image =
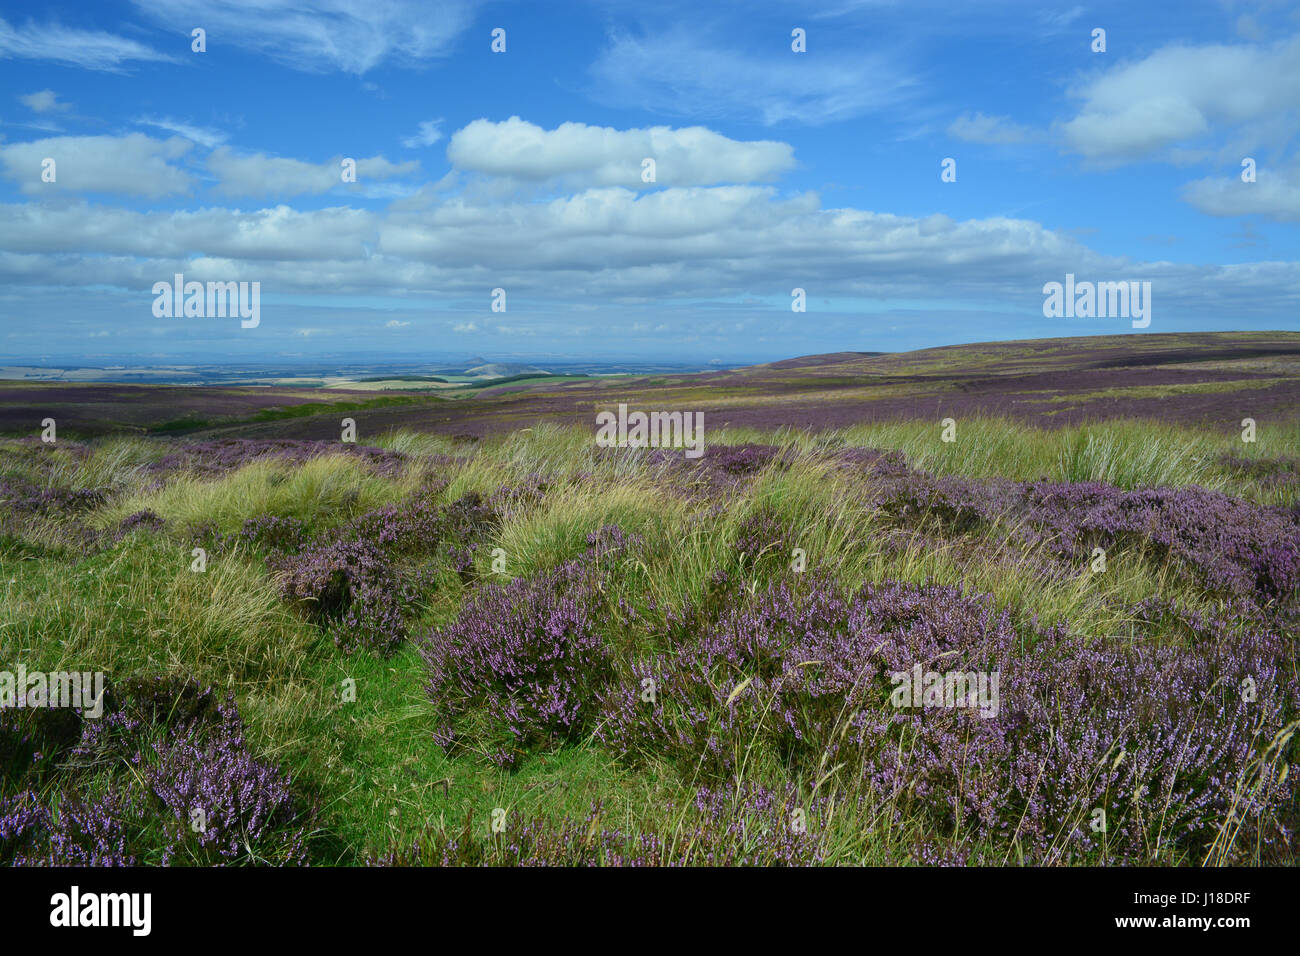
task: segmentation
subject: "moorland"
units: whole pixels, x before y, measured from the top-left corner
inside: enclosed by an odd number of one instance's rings
[[[108,682],[102,717],[37,706],[0,708],[0,861],[18,864],[658,864],[1294,864],[1300,811],[1293,767],[1300,706],[1300,332],[1103,336],[958,346],[895,354],[839,353],[711,372],[528,379],[411,395],[340,389],[45,382],[0,382],[0,670],[104,672]],[[707,451],[696,461],[671,448],[600,448],[593,441],[595,413],[617,405],[704,413]],[[899,702],[895,677],[922,671],[996,677],[996,708],[963,707],[957,699]],[[356,442],[341,442],[342,418],[354,421]],[[55,441],[41,440],[43,419],[58,423]]]

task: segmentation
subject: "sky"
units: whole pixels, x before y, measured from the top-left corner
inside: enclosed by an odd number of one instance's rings
[[[1249,2],[804,2],[381,0],[0,0],[0,364],[290,363],[343,357],[416,361],[443,356],[671,360],[728,364],[844,350],[894,351],[979,341],[1104,334],[1300,328],[1300,2]],[[1150,324],[1137,330],[1128,316],[1045,317],[1045,286],[1070,274],[1079,282],[1150,282]],[[258,283],[257,325],[226,315],[159,315],[155,283]]]

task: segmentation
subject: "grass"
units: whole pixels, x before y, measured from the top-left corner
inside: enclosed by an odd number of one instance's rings
[[[147,532],[137,532],[112,548],[81,561],[0,559],[0,578],[5,614],[0,626],[0,657],[42,670],[102,669],[117,677],[159,674],[191,674],[203,681],[248,691],[291,683],[310,649],[321,638],[286,609],[262,566],[237,554],[211,561],[203,573],[192,572],[190,549]]]
[[[1126,633],[1130,624],[1118,609],[1157,594],[1203,609],[1208,600],[1174,568],[1134,548],[1110,554],[1107,572],[1046,583],[1032,572],[1034,555],[1013,544],[1012,526],[987,528],[954,537],[944,548],[903,536],[895,549],[881,546],[894,532],[869,504],[859,479],[845,476],[816,455],[828,447],[863,446],[902,450],[914,466],[948,476],[1107,482],[1123,487],[1198,484],[1272,503],[1279,493],[1221,466],[1219,456],[1300,457],[1300,429],[1262,428],[1253,447],[1202,431],[1135,421],[1041,432],[998,420],[960,421],[955,443],[940,442],[938,423],[912,422],[855,426],[830,435],[733,429],[711,435],[711,444],[768,441],[791,451],[790,467],[766,469],[734,495],[722,515],[706,516],[706,505],[669,493],[641,455],[598,455],[587,429],[540,426],[472,444],[407,432],[392,433],[376,443],[412,458],[398,478],[376,477],[351,455],[325,455],[292,467],[262,460],[214,480],[179,474],[153,489],[143,468],[162,453],[156,443],[139,439],[104,439],[83,458],[52,448],[39,460],[9,447],[5,468],[53,486],[114,488],[115,496],[87,517],[92,526],[109,529],[133,512],[151,509],[176,530],[210,523],[228,533],[260,513],[290,516],[318,528],[408,497],[440,468],[434,459],[453,455],[444,501],[545,475],[554,485],[538,506],[520,509],[495,531],[489,546],[504,549],[509,576],[530,576],[583,553],[587,535],[610,523],[647,541],[647,559],[623,562],[607,579],[620,596],[644,610],[651,594],[661,610],[695,600],[720,566],[749,581],[769,577],[753,555],[737,559],[732,546],[745,520],[757,514],[775,514],[807,558],[809,570],[831,570],[850,588],[875,580],[935,581],[987,592],[1022,619],[1068,620],[1076,631],[1095,636]],[[100,553],[82,558],[23,547],[0,548],[0,658],[35,669],[101,669],[114,675],[183,673],[235,691],[259,751],[287,769],[321,809],[320,853],[328,862],[354,863],[430,828],[452,832],[471,820],[484,834],[497,807],[519,817],[580,818],[598,801],[606,820],[631,827],[680,828],[680,805],[690,781],[664,761],[630,769],[589,741],[529,756],[515,772],[499,771],[473,753],[449,756],[434,744],[422,662],[411,646],[386,660],[365,652],[347,656],[279,601],[275,583],[258,556],[238,551],[213,558],[203,574],[190,571],[191,552],[174,537],[141,531]],[[916,837],[916,822],[894,823],[888,808],[856,803],[823,822],[831,862],[885,862]],[[453,586],[428,596],[415,633],[452,621],[467,591]],[[807,793],[839,787],[843,773],[815,780],[789,775],[767,755],[755,754],[768,778]],[[346,681],[355,682],[356,701],[343,700]],[[478,556],[483,573],[492,559],[485,548]]]
[[[293,467],[271,460],[254,462],[215,480],[182,475],[171,479],[160,489],[129,494],[97,514],[99,527],[111,526],[132,513],[148,509],[170,522],[193,528],[208,522],[224,533],[236,532],[246,518],[268,513],[310,522],[340,523],[349,516],[396,502],[412,492],[422,479],[424,473],[416,468],[397,482],[374,476],[357,457],[341,454],[320,456]]]

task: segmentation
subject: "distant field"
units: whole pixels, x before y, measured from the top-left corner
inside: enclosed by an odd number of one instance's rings
[[[427,398],[400,388],[408,382],[373,382],[326,390],[285,387],[227,388],[0,382],[0,434],[34,434],[44,416],[54,417],[69,435],[138,432],[190,418],[191,430],[229,437],[337,438],[339,427],[336,402],[348,402],[360,435],[374,437],[394,429],[480,437],[541,422],[592,423],[596,411],[624,402],[647,410],[702,410],[708,427],[826,429],[915,418],[989,416],[1019,420],[1050,428],[1118,418],[1147,418],[1230,431],[1245,417],[1276,423],[1300,420],[1300,332],[1248,332],[1114,336],[964,345],[893,354],[840,353],[799,358],[729,371],[604,377],[556,377],[479,383],[472,389],[435,383]],[[324,402],[320,415],[268,418],[268,410]],[[386,402],[375,394],[391,385],[404,396],[401,403]]]

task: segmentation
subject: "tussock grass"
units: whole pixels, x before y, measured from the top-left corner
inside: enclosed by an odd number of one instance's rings
[[[5,614],[0,626],[0,655],[9,662],[23,661],[29,669],[102,669],[112,678],[158,674],[188,674],[221,686],[263,684],[286,680],[294,674],[317,635],[299,622],[280,600],[272,581],[261,567],[235,554],[209,560],[205,573],[192,572],[190,549],[141,531],[107,552],[73,564],[46,560],[0,562]]]
[[[635,484],[589,487],[582,485],[565,485],[546,500],[543,506],[503,526],[497,538],[497,545],[506,551],[509,575],[528,576],[558,565],[583,553],[588,535],[607,525],[618,525],[625,533],[661,542],[671,537],[670,528],[681,525],[686,513],[685,504],[655,486],[643,482]]]
[[[224,532],[236,531],[246,518],[269,513],[310,522],[324,518],[327,524],[337,523],[351,515],[398,501],[419,487],[421,476],[417,468],[395,481],[372,475],[359,459],[344,454],[319,456],[296,466],[272,460],[254,462],[213,481],[182,474],[171,479],[161,489],[128,494],[97,514],[98,527],[106,527],[135,512],[148,508],[167,521],[188,527],[211,523]]]
[[[1048,430],[994,417],[957,420],[955,442],[942,442],[940,422],[911,421],[861,424],[825,434],[786,429],[770,432],[732,428],[709,436],[712,443],[764,442],[807,449],[861,446],[903,451],[912,466],[938,474],[980,479],[999,477],[1017,480],[1104,481],[1125,488],[1195,485],[1272,503],[1276,495],[1248,477],[1233,474],[1218,465],[1219,456],[1230,455],[1251,459],[1300,457],[1300,425],[1258,423],[1255,443],[1243,443],[1238,433],[1223,434],[1177,425],[1149,421],[1120,420]]]

